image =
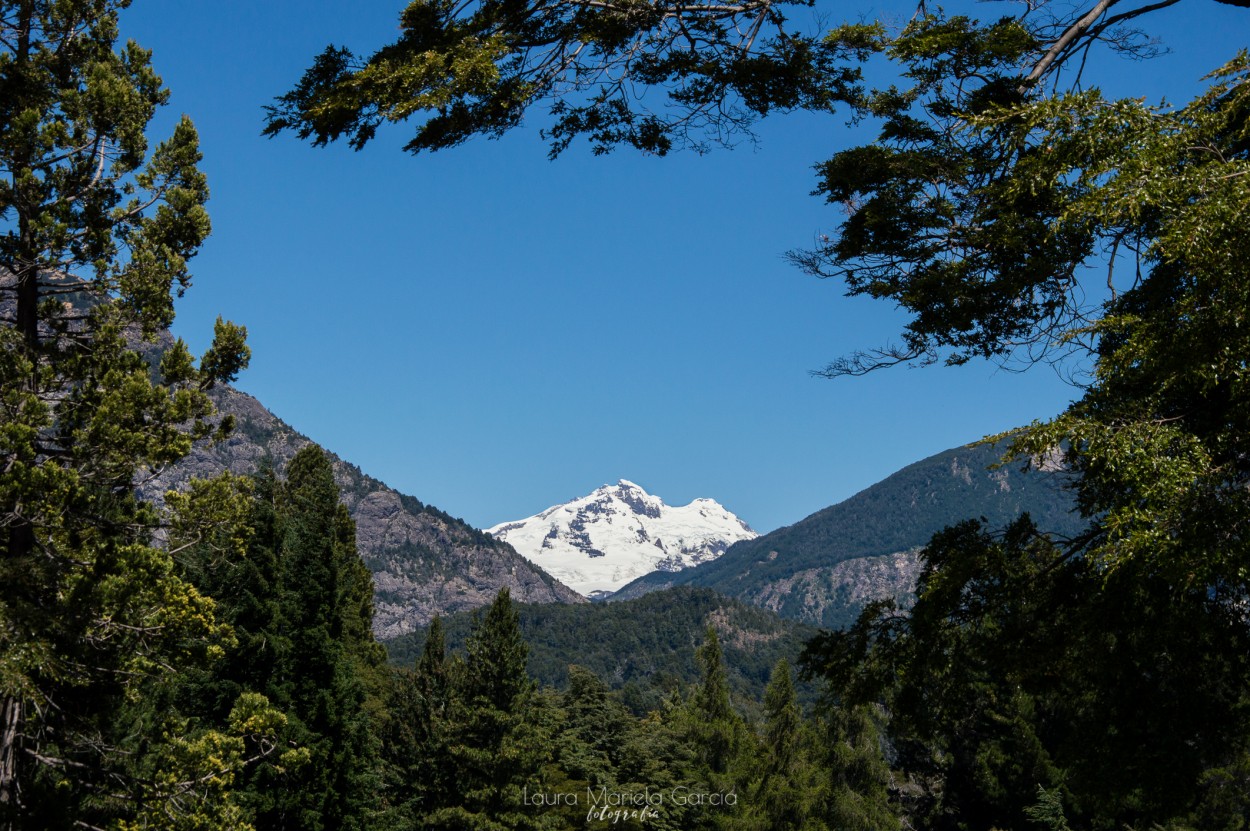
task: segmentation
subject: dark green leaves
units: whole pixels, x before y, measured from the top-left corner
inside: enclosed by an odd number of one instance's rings
[[[701,150],[748,135],[752,121],[771,112],[801,109],[824,111],[853,95],[859,72],[846,59],[864,53],[863,41],[829,42],[791,29],[780,3],[761,2],[689,4],[664,0],[547,3],[486,0],[457,8],[441,0],[416,0],[402,12],[402,37],[365,60],[345,49],[331,47],[320,55],[296,86],[269,108],[266,135],[288,130],[319,145],[345,138],[358,149],[372,139],[381,123],[419,119],[415,136],[405,148],[414,152],[452,147],[476,135],[497,136],[517,125],[531,108],[545,103],[553,117],[545,130],[554,156],[579,137],[586,137],[597,154],[625,145],[658,155],[683,146]]]

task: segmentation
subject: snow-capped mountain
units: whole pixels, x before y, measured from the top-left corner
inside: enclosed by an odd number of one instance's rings
[[[736,541],[758,537],[743,521],[712,499],[697,499],[685,506],[671,507],[636,484],[622,479],[615,485],[604,485],[586,496],[550,508],[527,519],[502,523],[486,530],[489,534],[512,545],[519,553],[574,590],[588,596],[609,593],[640,576],[658,570],[675,571],[715,559]]]

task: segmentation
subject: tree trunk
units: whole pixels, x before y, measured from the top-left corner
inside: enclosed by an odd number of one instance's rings
[[[21,723],[22,701],[15,697],[7,696],[0,700],[0,822],[5,830],[13,828],[12,819],[20,808],[19,802],[20,794],[16,761],[19,730]]]

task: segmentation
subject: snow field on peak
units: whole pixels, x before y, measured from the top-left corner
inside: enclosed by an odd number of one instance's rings
[[[717,558],[734,542],[759,536],[739,518],[712,499],[700,498],[684,506],[669,506],[631,481],[621,479],[617,485],[604,485],[590,494],[550,508],[534,516],[493,526],[486,531],[513,546],[519,553],[579,593],[586,595],[614,591],[632,580],[656,570],[675,571]]]

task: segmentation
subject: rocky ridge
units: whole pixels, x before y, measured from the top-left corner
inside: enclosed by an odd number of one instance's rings
[[[329,452],[342,499],[357,524],[357,548],[375,579],[375,632],[380,639],[395,638],[429,622],[435,616],[473,609],[488,604],[502,587],[509,588],[514,599],[530,603],[583,603],[585,599],[519,555],[512,547],[363,473],[358,467]],[[271,413],[257,399],[227,385],[211,392],[218,410],[237,419],[234,434],[222,443],[197,445],[189,456],[142,487],[149,499],[182,486],[192,478],[208,478],[224,471],[250,475],[267,458],[278,471],[310,440]]]
[[[907,606],[914,600],[914,589],[921,565],[919,551],[936,531],[967,519],[982,518],[990,529],[1000,528],[1027,512],[1041,530],[1069,537],[1084,528],[1085,522],[1076,511],[1068,474],[1052,458],[1000,465],[1004,445],[977,444],[948,450],[910,465],[846,500],[769,534],[734,544],[718,559],[680,572],[647,574],[616,591],[611,600],[626,600],[675,586],[703,587],[773,611],[786,618],[829,628],[848,626],[868,601],[890,597]]]

